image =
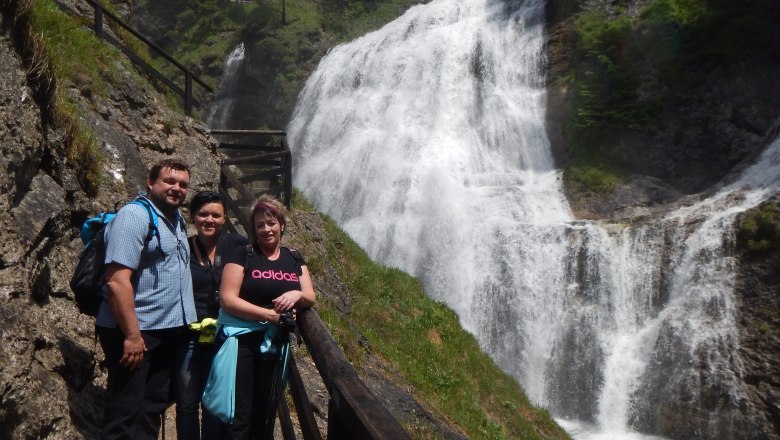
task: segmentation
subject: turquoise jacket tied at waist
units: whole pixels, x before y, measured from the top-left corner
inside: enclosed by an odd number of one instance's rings
[[[237,317],[220,309],[217,325],[217,335],[223,334],[225,339],[214,358],[202,399],[202,403],[205,408],[224,423],[232,424],[234,419],[235,401],[235,390],[236,368],[238,348],[237,336],[257,331],[264,331],[265,335],[259,351],[271,355],[276,354],[277,350],[281,350],[283,357],[283,366],[287,364],[286,359],[289,348],[289,342],[277,346],[276,341],[279,330],[277,326],[270,324],[266,321],[249,320]]]

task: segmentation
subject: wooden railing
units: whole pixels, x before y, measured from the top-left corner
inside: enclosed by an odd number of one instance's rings
[[[299,330],[330,395],[328,413],[327,439],[405,440],[411,438],[398,422],[359,378],[354,369],[313,308],[299,312],[297,319]],[[293,359],[290,368],[290,390],[298,416],[304,440],[320,440],[321,436],[313,417],[307,395]],[[285,414],[289,418],[289,411],[282,400],[279,411],[280,421]],[[289,437],[285,434],[285,440],[293,440],[295,436]]]
[[[213,89],[195,74],[150,40],[128,25],[115,15],[93,0],[86,0],[94,9],[94,29],[96,36],[105,40],[119,49],[135,63],[153,77],[161,82],[183,98],[184,110],[187,115],[191,115],[193,106],[201,106],[193,96],[193,81],[201,86],[210,93],[214,93]],[[104,27],[104,20],[107,17],[152,49],[158,54],[179,69],[184,75],[184,84],[183,88],[161,73],[128,47],[105,32]]]
[[[344,353],[330,334],[314,309],[300,311],[297,318],[299,331],[329,393],[327,432],[327,439],[404,440],[411,438],[408,434],[360,379]],[[275,194],[290,208],[292,196],[292,172],[290,151],[287,144],[285,132],[269,130],[212,130],[211,133],[221,140],[219,148],[227,151],[228,158],[222,160],[220,188],[227,209],[240,223],[245,230],[250,227],[244,210],[262,192]],[[305,440],[323,440],[315,418],[314,412],[294,357],[290,356],[289,389],[299,422],[300,432]],[[296,431],[292,422],[291,412],[285,399],[281,399],[278,409],[281,430],[285,440],[296,440]],[[262,190],[253,190],[249,185],[260,180],[265,182]]]
[[[245,211],[261,193],[273,194],[290,209],[292,197],[292,173],[291,154],[287,144],[285,132],[276,130],[215,130],[210,133],[220,140],[219,147],[228,157],[221,160],[220,190],[227,208],[242,227],[246,227],[248,220]],[[254,188],[250,185],[260,183],[264,184],[259,188]],[[229,229],[234,229],[232,225],[228,224]]]

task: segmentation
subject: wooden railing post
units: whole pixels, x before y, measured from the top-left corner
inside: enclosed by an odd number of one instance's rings
[[[349,434],[340,434],[331,438],[387,440],[406,440],[411,438],[398,422],[359,378],[356,372],[335,340],[313,309],[300,311],[297,317],[298,327],[314,362],[330,395],[328,424],[336,423],[334,430],[344,430]]]
[[[192,74],[189,70],[185,70],[185,94],[184,99],[185,103],[185,112],[189,117],[192,112]]]
[[[94,16],[95,16],[94,30],[96,35],[99,39],[103,39],[103,9],[99,5],[95,5],[95,12]]]
[[[284,198],[285,204],[288,210],[291,209],[292,201],[292,159],[290,150],[286,140],[286,136],[282,138],[282,147],[286,154],[283,158],[282,164],[284,172],[283,177]]]
[[[344,423],[339,416],[337,410],[337,406],[332,397],[328,403],[328,414],[327,437],[329,439],[348,439],[352,438],[349,433]]]
[[[295,356],[291,356],[289,360],[290,361],[289,372],[289,385],[292,398],[298,414],[299,422],[301,431],[305,440],[323,440],[315,420],[312,406],[301,377],[295,360]],[[328,437],[331,438],[339,438],[337,437]]]
[[[289,409],[283,395],[277,407],[277,415],[279,419],[280,423],[280,429],[284,440],[295,440],[296,438],[295,433],[290,414]]]

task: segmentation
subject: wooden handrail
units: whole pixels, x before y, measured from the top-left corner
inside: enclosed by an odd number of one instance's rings
[[[286,132],[279,130],[240,130],[214,129],[209,132],[213,135],[232,135],[233,137],[225,147],[230,148],[240,144],[243,150],[255,150],[263,152],[260,154],[231,157],[221,160],[222,182],[237,190],[244,202],[252,200],[255,195],[244,184],[249,182],[237,176],[230,166],[236,166],[240,167],[255,166],[265,167],[263,171],[254,173],[250,171],[250,175],[270,177],[270,186],[267,191],[280,197],[289,210],[291,206],[292,192],[292,166],[291,153],[286,138]],[[244,138],[251,137],[257,135],[270,135],[282,137],[277,146],[252,144],[250,141],[236,142],[235,137]],[[219,148],[224,147],[220,142]],[[226,187],[224,192],[228,194]]]
[[[286,136],[286,132],[281,130],[249,130],[227,129],[211,129],[210,133],[214,135],[227,134],[252,135],[250,134],[259,135],[275,135]]]
[[[331,426],[345,430],[352,439],[397,440],[412,439],[398,422],[359,378],[354,368],[313,309],[298,312],[297,319],[298,327],[326,387],[331,395],[328,438],[342,438],[343,434],[336,436],[330,434]],[[336,414],[340,423],[330,419]]]
[[[275,151],[262,154],[258,155],[241,157],[224,159],[221,161],[222,165],[226,165],[249,164],[256,163],[264,161],[271,159],[278,159],[283,157],[289,155],[289,151]]]
[[[138,39],[154,50],[184,73],[185,77],[185,84],[183,92],[181,88],[172,84],[169,80],[163,82],[176,92],[183,96],[186,114],[191,114],[193,100],[192,93],[192,82],[193,80],[209,92],[214,93],[213,88],[206,83],[191,71],[153,42],[128,25],[121,19],[105,8],[94,0],[87,0],[87,3],[91,5],[95,11],[95,24],[94,29],[96,36],[102,39],[106,39],[103,30],[103,15],[107,16]],[[142,66],[156,77],[162,76],[161,74],[143,62]]]

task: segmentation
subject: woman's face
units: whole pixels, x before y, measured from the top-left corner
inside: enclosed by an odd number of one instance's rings
[[[273,249],[279,246],[283,227],[277,218],[267,213],[265,214],[259,214],[255,216],[255,234],[258,245],[268,249]]]
[[[192,219],[196,228],[198,236],[204,237],[215,236],[219,233],[226,220],[225,217],[224,207],[221,203],[213,202],[202,206],[193,214]]]

